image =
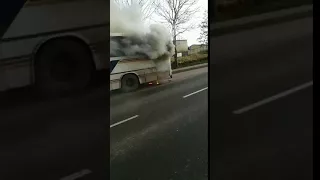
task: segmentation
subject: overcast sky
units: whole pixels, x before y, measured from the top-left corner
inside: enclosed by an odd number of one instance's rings
[[[188,23],[190,24],[194,24],[197,26],[200,24],[203,19],[204,13],[207,9],[208,11],[208,0],[198,0],[197,4],[194,6],[198,6],[199,8],[199,12],[197,12],[194,16],[193,14],[193,19]],[[178,36],[178,39],[182,39],[187,40],[188,44],[188,46],[191,46],[193,44],[199,44],[201,43],[197,40],[200,35],[201,30],[197,27],[195,28],[190,30]],[[151,19],[145,21],[145,25],[147,26],[153,23],[158,23],[164,20],[162,19],[154,13],[153,12]],[[185,25],[188,26],[188,24]],[[118,0],[120,1],[122,0]]]
[[[199,37],[201,30],[200,32],[200,28],[196,28],[196,29],[190,31],[183,34],[182,36],[183,38],[188,40],[188,46],[192,45],[193,44],[199,44],[199,41],[198,43],[197,38]],[[200,23],[203,17],[204,11],[208,9],[208,0],[199,0],[198,5],[199,7],[200,5],[200,12],[195,15],[200,17],[195,21],[199,23]]]
[[[200,28],[196,28],[194,29],[189,31],[182,34],[181,33],[181,37],[178,39],[186,39],[188,42],[188,46],[190,46],[193,44],[200,44],[197,40],[197,39],[199,36],[201,31]],[[202,21],[204,12],[207,10],[208,10],[208,0],[198,0],[197,7],[198,5],[200,9],[198,13],[194,15],[194,20],[190,23],[199,23]],[[152,18],[156,21],[160,18],[155,16]]]

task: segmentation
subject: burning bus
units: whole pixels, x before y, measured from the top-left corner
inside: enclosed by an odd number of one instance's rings
[[[172,46],[169,42],[166,47],[168,53],[163,53],[162,55],[154,56],[147,52],[152,52],[152,49],[146,50],[151,46],[145,47],[143,46],[151,43],[142,42],[144,41],[140,38],[137,38],[137,36],[127,36],[123,34],[119,33],[111,33],[110,36],[110,90],[120,89],[125,92],[130,92],[138,89],[141,84],[157,82],[167,79],[172,78],[171,59]],[[152,38],[148,36],[148,40],[152,40]]]

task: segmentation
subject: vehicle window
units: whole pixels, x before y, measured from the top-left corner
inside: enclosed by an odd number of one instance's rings
[[[125,56],[125,54],[122,50],[122,46],[123,48],[121,41],[125,38],[121,36],[115,36],[110,38],[110,57],[116,57]]]
[[[111,39],[110,46],[110,57],[114,57],[125,56],[146,56],[146,54],[142,52],[135,52],[132,54],[127,54],[123,51],[129,48],[133,48],[131,43],[127,43],[129,42],[127,41],[131,42],[127,37],[121,36],[115,36],[110,38]]]

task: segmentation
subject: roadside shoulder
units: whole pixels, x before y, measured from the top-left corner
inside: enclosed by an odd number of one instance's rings
[[[296,19],[308,17],[313,15],[313,4],[311,5],[306,5],[298,7],[271,12],[252,16],[235,19],[224,22],[214,23],[211,24],[210,28],[211,36],[218,36],[226,34],[231,33],[237,32],[263,26],[289,21],[296,20]]]

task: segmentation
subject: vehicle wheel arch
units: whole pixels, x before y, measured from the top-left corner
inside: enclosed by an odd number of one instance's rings
[[[121,82],[124,76],[132,74],[131,75],[137,76],[136,77],[138,78],[140,86],[142,83],[142,81],[139,75],[135,72],[131,72],[129,73],[123,74],[120,78],[120,82]],[[120,83],[120,87],[120,89],[122,85],[121,84],[122,83]]]
[[[33,54],[32,59],[32,83],[37,90],[43,90],[45,97],[47,93],[50,97],[52,93],[48,91],[48,93],[46,89],[49,85],[43,85],[43,78],[38,82],[39,78],[44,76],[37,74],[42,71],[37,68],[44,66],[42,65],[47,61],[42,61],[44,53],[52,51],[50,48],[53,44],[57,44],[61,43],[64,48],[68,49],[69,45],[68,47],[67,43],[75,45],[70,48],[76,54],[78,48],[80,50],[83,58],[80,58],[81,64],[83,65],[83,62],[86,62],[88,68],[85,74],[88,74],[87,79],[91,79],[90,78],[96,70],[95,61],[94,63],[93,54],[88,44],[79,38],[72,36],[59,36],[45,39],[38,45]],[[65,89],[61,89],[62,86],[53,81],[57,85],[56,88],[53,88],[52,92],[57,91],[57,95],[62,94],[66,92],[70,93],[72,89],[80,88],[84,87],[84,82],[89,83],[90,80],[84,80],[83,82],[77,81],[79,82],[73,81],[71,85]],[[64,44],[64,40],[67,44]],[[43,91],[38,91],[41,92]]]
[[[82,38],[77,36],[71,35],[66,35],[62,36],[58,36],[47,38],[43,40],[34,48],[32,60],[33,69],[33,73],[35,73],[35,67],[37,60],[38,56],[37,56],[41,51],[44,48],[49,44],[54,41],[59,40],[71,40],[80,44],[86,49],[88,54],[89,54],[91,63],[95,71],[96,69],[96,65],[94,60],[94,56],[92,51],[90,47],[86,41]],[[35,80],[33,77],[33,81]],[[33,76],[34,78],[34,75]]]

